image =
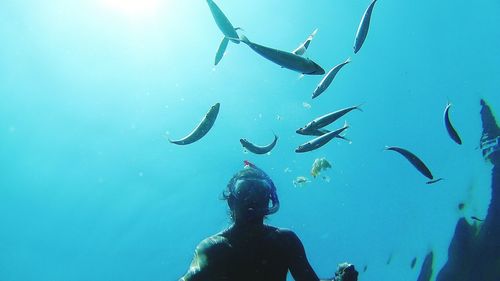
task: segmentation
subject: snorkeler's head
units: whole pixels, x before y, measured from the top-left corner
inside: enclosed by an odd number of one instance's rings
[[[223,196],[227,201],[230,209],[230,213],[233,220],[239,219],[250,220],[259,219],[267,215],[277,212],[279,208],[279,202],[276,191],[276,187],[268,175],[250,162],[246,161],[244,168],[234,175],[229,182]]]

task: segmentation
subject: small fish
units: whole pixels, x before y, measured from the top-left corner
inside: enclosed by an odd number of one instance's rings
[[[313,93],[312,96],[313,99],[317,97],[327,89],[339,71],[347,64],[351,62],[350,58],[349,57],[346,61],[335,66],[327,73],[319,83]]]
[[[358,51],[359,51],[363,44],[365,40],[368,33],[370,22],[371,17],[373,8],[377,0],[373,0],[364,13],[361,20],[356,34],[354,46],[353,46],[355,55]]]
[[[314,150],[321,147],[337,136],[349,127],[346,122],[344,126],[344,127],[341,128],[330,132],[320,136],[299,146],[299,147],[295,149],[295,152],[300,153]]]
[[[366,272],[368,268],[368,267],[366,264],[363,268],[363,272]]]
[[[465,203],[461,202],[458,204],[458,208],[461,212],[465,207]]]
[[[293,70],[303,74],[312,75],[321,75],[325,73],[324,69],[313,61],[307,58],[302,57],[293,53],[271,48],[251,42],[245,35],[241,35],[241,39],[235,38],[231,38],[229,39],[242,41],[257,53],[267,59],[285,68]]]
[[[444,179],[443,178],[440,178],[426,182],[426,184],[432,184],[440,181]]]
[[[359,105],[355,106],[349,107],[332,112],[316,118],[304,126],[302,129],[306,131],[313,131],[313,130],[322,128],[332,123],[351,111],[356,109],[361,111],[363,110],[359,107],[362,105]]]
[[[419,159],[416,155],[409,151],[405,149],[397,147],[392,146],[392,147],[387,146],[385,149],[395,151],[399,153],[403,156],[419,171],[425,176],[431,180],[433,180],[433,177],[431,172],[421,159]]]
[[[303,176],[299,176],[294,180],[292,182],[295,187],[302,187],[308,183],[310,183],[310,180]]]
[[[323,129],[308,129],[298,128],[300,129],[296,130],[296,133],[303,135],[320,136],[330,132],[329,130]],[[339,135],[334,137],[339,138],[351,143],[352,141],[345,137],[341,135]]]
[[[228,45],[229,41],[230,40],[226,37],[224,37],[221,42],[218,49],[216,54],[215,59],[214,65],[217,65],[223,57],[225,53],[225,51]]]
[[[415,256],[412,260],[410,266],[412,270],[415,266],[417,261],[417,259]]]
[[[212,106],[208,112],[203,118],[200,122],[190,134],[181,139],[175,140],[167,139],[172,143],[180,145],[185,145],[190,144],[200,139],[207,134],[214,124],[219,112],[220,107],[220,103],[216,103],[216,104]]]
[[[244,138],[240,139],[240,142],[245,149],[256,154],[264,154],[268,153],[273,149],[277,142],[278,138],[275,134],[273,142],[268,145],[264,146],[259,146],[252,143],[245,139]]]
[[[471,216],[471,219],[482,222],[484,222],[484,219],[481,219],[475,216]]]
[[[310,106],[312,105],[306,102],[303,102],[302,105],[305,109],[311,109],[312,106]]]
[[[313,163],[311,170],[311,175],[315,178],[323,171],[324,171],[331,168],[332,167],[329,161],[324,157],[320,158],[317,158]]]
[[[235,28],[233,26],[229,20],[219,7],[215,4],[215,2],[211,0],[207,0],[207,4],[208,4],[213,17],[217,25],[226,38],[239,38]],[[232,39],[230,40],[234,43],[239,44],[239,40]]]
[[[388,265],[392,262],[393,254],[391,253],[388,258],[386,262],[386,265]]]
[[[324,129],[311,129],[307,128],[303,127],[305,128],[300,128],[296,130],[297,135],[298,134],[305,135],[320,136],[325,134],[331,131]]]
[[[448,103],[446,107],[444,112],[444,116],[445,126],[447,131],[449,135],[452,139],[454,141],[458,144],[461,145],[462,143],[461,139],[454,127],[452,125],[449,116],[449,110],[451,106],[451,103]]]
[[[297,55],[302,56],[306,51],[309,46],[309,45],[316,34],[318,30],[317,27],[308,37],[304,42],[299,45],[296,49],[292,51],[292,53]]]

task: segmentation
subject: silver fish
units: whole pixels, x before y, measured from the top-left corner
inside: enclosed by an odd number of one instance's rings
[[[335,66],[326,74],[317,86],[312,95],[313,100],[315,98],[325,91],[329,86],[335,77],[342,67],[351,62],[350,58],[349,57],[346,61]]]
[[[320,136],[330,132],[329,130],[323,129],[310,129],[299,128],[301,129],[297,129],[296,132],[297,134],[315,136]],[[336,138],[339,138],[349,142],[351,142],[352,141],[343,136],[339,135],[336,136]]]
[[[303,74],[314,75],[321,75],[325,73],[324,69],[313,61],[290,52],[275,49],[254,43],[248,40],[247,36],[241,35],[241,40],[257,53],[269,60],[283,67],[299,72]],[[235,39],[234,37],[229,39]]]
[[[238,38],[238,35],[235,29],[231,23],[225,15],[217,5],[211,0],[207,0],[207,2],[211,11],[213,17],[217,25],[225,37],[232,38]],[[235,39],[231,40],[231,41],[237,44],[239,44],[240,40],[233,40]]]
[[[403,156],[420,172],[425,176],[431,180],[433,180],[433,176],[431,172],[421,159],[411,152],[405,149],[399,147],[389,146],[388,146],[384,149],[395,151],[399,153]]]
[[[240,139],[240,142],[245,149],[256,154],[265,154],[269,152],[273,149],[277,142],[278,138],[275,134],[273,142],[268,145],[264,146],[259,146],[252,143],[245,139],[244,138]]]
[[[219,112],[220,107],[220,103],[216,103],[216,104],[212,106],[208,112],[203,118],[193,131],[188,135],[182,139],[174,140],[169,139],[169,142],[180,145],[185,145],[190,144],[200,139],[207,134],[214,124]]]
[[[217,65],[220,61],[224,55],[229,42],[229,39],[226,37],[224,37],[221,42],[218,49],[216,54],[215,59],[214,65]]]
[[[444,112],[444,116],[445,126],[449,135],[457,144],[461,145],[462,143],[461,139],[454,127],[452,125],[449,116],[449,110],[451,106],[451,105],[449,102],[446,107]]]
[[[359,51],[363,44],[365,40],[368,33],[370,22],[371,17],[373,8],[377,0],[373,0],[366,10],[363,15],[360,23],[358,27],[355,39],[354,47],[354,52],[355,54]]]
[[[305,127],[304,128],[300,128],[296,130],[297,135],[298,134],[305,135],[320,136],[330,132],[329,130],[323,129],[309,129]]]
[[[353,106],[338,110],[334,112],[329,113],[322,116],[318,117],[311,121],[301,129],[305,131],[310,131],[322,128],[332,123],[351,111],[356,109],[361,111],[363,110],[359,107],[362,105],[356,105],[358,106]]]
[[[317,27],[308,37],[304,42],[299,45],[296,49],[292,51],[292,53],[297,55],[302,56],[306,51],[310,44],[312,40],[316,34],[318,30]]]
[[[334,131],[329,132],[303,144],[296,148],[295,152],[299,153],[304,152],[311,151],[321,147],[337,136],[349,127],[346,123],[343,127]]]

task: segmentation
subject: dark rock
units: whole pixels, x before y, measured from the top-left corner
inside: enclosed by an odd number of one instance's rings
[[[483,127],[483,132],[480,140],[483,157],[492,163],[491,199],[487,215],[483,222],[479,224],[475,222],[471,225],[463,218],[459,219],[455,229],[455,232],[449,247],[448,256],[448,260],[437,275],[436,281],[500,281],[500,151],[498,143],[500,136],[500,129],[497,124],[492,111],[485,101],[481,99],[481,116]],[[418,281],[427,281],[428,267],[424,263]]]
[[[432,276],[433,268],[432,263],[433,265],[433,253],[431,250],[426,256],[422,265],[420,273],[418,277],[417,281],[430,281],[430,280]]]

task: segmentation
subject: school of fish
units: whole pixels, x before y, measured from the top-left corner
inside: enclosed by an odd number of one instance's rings
[[[218,65],[224,56],[229,43],[238,44],[242,43],[259,55],[283,68],[289,69],[305,75],[324,75],[312,93],[312,99],[317,98],[328,89],[341,69],[351,62],[351,57],[333,67],[327,72],[316,62],[303,56],[307,50],[319,29],[315,29],[298,47],[291,51],[282,50],[250,41],[247,36],[242,34],[242,29],[234,26],[225,14],[213,0],[206,0],[213,18],[223,37],[220,43],[215,56],[214,65]],[[360,105],[348,107],[331,112],[315,118],[304,126],[296,130],[297,134],[315,137],[295,148],[295,152],[302,153],[318,149],[336,138],[342,139],[351,142],[343,134],[349,127],[346,121],[343,127],[330,130],[324,128],[354,110],[362,111]],[[216,102],[193,131],[183,138],[176,140],[169,140],[172,144],[185,145],[193,143],[199,140],[207,134],[213,126],[219,113],[220,104]],[[372,0],[362,15],[355,37],[353,49],[355,55],[359,52],[366,40],[374,8],[377,0]],[[405,148],[387,145],[386,150],[395,151],[401,155],[421,173],[430,180],[426,184],[436,183],[444,178],[435,179],[427,165],[417,156],[412,152]],[[244,138],[239,139],[241,144],[245,150],[257,154],[269,154],[277,144],[278,136],[274,135],[273,141],[266,145],[260,146],[253,143]],[[462,141],[457,131],[450,121],[450,103],[448,103],[444,111],[444,124],[450,138],[455,142],[460,145]],[[301,184],[308,181],[296,181]]]

